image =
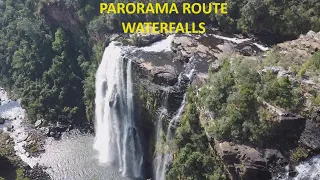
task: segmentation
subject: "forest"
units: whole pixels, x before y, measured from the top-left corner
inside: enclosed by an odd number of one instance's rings
[[[0,74],[0,85],[11,91],[11,96],[21,98],[22,105],[27,110],[28,118],[31,122],[41,119],[45,119],[47,123],[59,121],[67,124],[71,123],[77,125],[92,124],[94,117],[94,76],[109,36],[114,33],[121,33],[121,22],[163,21],[177,21],[196,22],[205,20],[207,25],[219,28],[222,32],[233,33],[241,33],[249,36],[253,35],[267,39],[272,43],[295,38],[302,33],[306,33],[310,29],[320,31],[320,3],[316,0],[293,0],[289,1],[273,0],[238,0],[216,1],[228,3],[228,15],[222,15],[163,15],[123,15],[99,14],[99,7],[100,1],[94,0],[64,0],[60,1],[54,0],[0,0]],[[243,84],[238,93],[245,92],[250,94],[258,88]],[[279,82],[279,88],[286,88],[286,79]],[[220,109],[220,105],[208,104],[209,107]],[[275,102],[287,104],[276,97]],[[217,131],[229,132],[221,127]],[[146,0],[145,2],[157,2],[153,0]],[[230,78],[230,86],[234,85]],[[182,2],[196,2],[183,0]],[[240,132],[236,131],[235,137]],[[115,1],[115,3],[127,1]],[[228,73],[227,69],[224,73]]]

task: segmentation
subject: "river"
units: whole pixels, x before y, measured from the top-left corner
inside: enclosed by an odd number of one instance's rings
[[[65,134],[61,138],[61,140],[55,140],[52,138],[46,138],[45,152],[36,158],[30,158],[23,147],[26,142],[25,141],[21,141],[30,129],[22,123],[25,115],[25,110],[20,105],[20,101],[13,101],[9,99],[7,94],[0,86],[0,97],[1,101],[0,110],[0,116],[8,120],[4,123],[6,124],[0,125],[0,129],[7,129],[6,127],[14,126],[13,130],[10,134],[14,141],[16,153],[21,159],[32,167],[33,166],[38,163],[49,168],[46,170],[54,180],[126,180],[127,178],[122,177],[119,171],[111,167],[101,164],[98,160],[98,152],[93,149],[94,137],[92,134],[82,134],[75,130]]]

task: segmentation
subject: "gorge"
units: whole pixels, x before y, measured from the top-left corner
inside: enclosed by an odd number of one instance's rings
[[[129,180],[162,179],[223,180],[319,180],[320,130],[320,51],[320,2],[316,0],[271,1],[267,0],[224,0],[216,3],[227,3],[227,14],[213,13],[209,15],[201,12],[197,14],[182,11],[165,14],[119,14],[100,13],[100,3],[119,5],[128,1],[74,0],[0,0],[0,88],[0,122],[0,180]],[[182,33],[127,34],[123,33],[122,23],[133,23],[154,22],[155,26],[167,27],[165,22],[177,22]],[[196,11],[206,1],[176,0],[179,9],[183,4]],[[201,22],[205,23],[206,34],[187,34],[194,28]],[[129,3],[157,3],[153,0],[135,1]],[[222,8],[212,6],[211,10],[221,12]],[[205,7],[205,12],[209,13],[210,7]],[[160,6],[158,11],[165,11]]]
[[[144,47],[127,46],[120,42],[111,42],[106,49],[96,74],[96,134],[94,139],[91,134],[84,134],[71,131],[62,136],[60,141],[48,139],[45,146],[46,151],[38,158],[25,156],[24,146],[16,150],[32,167],[37,163],[49,167],[46,171],[50,174],[53,179],[88,179],[92,178],[103,179],[107,178],[118,179],[143,179],[150,178],[158,180],[165,180],[176,156],[175,131],[179,128],[182,117],[188,104],[187,97],[187,87],[199,85],[199,80],[205,72],[204,65],[201,59],[203,51],[199,51],[188,58],[189,62],[180,67],[179,63],[172,63],[172,49],[178,48],[174,45],[179,44],[180,52],[192,50],[192,44],[187,43],[192,37],[170,35],[163,40]],[[293,168],[283,166],[283,173],[273,175],[273,179],[294,179],[298,180],[305,179],[317,179],[319,175],[319,158],[315,156],[296,167],[296,175],[292,178]],[[210,37],[225,43],[219,44],[224,46],[235,45],[248,42],[249,39],[234,38],[215,35]],[[226,154],[221,154],[222,159],[228,156],[233,157],[232,153],[247,153],[245,152],[237,152],[237,148],[241,150],[244,146],[232,147],[228,149],[221,143]],[[12,133],[13,138],[22,138],[29,129],[21,129],[16,124],[13,132],[19,134]],[[2,108],[1,117],[12,110]],[[245,168],[260,168],[253,163],[245,166]],[[265,161],[264,157],[255,157],[254,161]],[[254,42],[250,42],[253,47],[262,47]],[[252,148],[251,154],[261,154]],[[14,116],[7,117],[15,122]],[[6,100],[5,96],[1,96],[2,100]],[[3,101],[1,107],[7,104]],[[187,48],[183,43],[189,44]],[[16,107],[21,108],[17,102]],[[263,172],[258,169],[258,174]],[[234,158],[233,162],[238,161]],[[175,71],[170,69],[174,67]],[[243,163],[252,163],[244,161]],[[95,151],[89,150],[94,148]],[[146,71],[147,73],[140,73]]]

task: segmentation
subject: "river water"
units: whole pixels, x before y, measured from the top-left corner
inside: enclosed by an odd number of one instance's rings
[[[108,166],[99,163],[98,158],[98,153],[93,149],[94,137],[93,135],[71,134],[62,137],[62,140],[58,141],[51,138],[47,140],[46,147],[45,146],[46,152],[41,155],[39,162],[44,165],[48,166],[47,172],[56,180],[122,180],[127,179],[121,176],[120,172],[110,166]]]
[[[68,134],[64,134],[61,139],[57,141],[52,138],[47,138],[45,146],[45,153],[41,154],[39,158],[29,158],[23,146],[27,143],[25,141],[21,141],[21,139],[25,139],[28,129],[22,123],[25,115],[25,111],[20,105],[19,101],[13,101],[9,99],[6,92],[0,87],[0,117],[7,119],[4,125],[0,125],[0,129],[6,130],[7,127],[15,126],[10,134],[14,141],[16,153],[21,159],[32,167],[33,166],[38,163],[47,167],[47,171],[54,180],[126,180],[127,178],[121,176],[121,173],[109,166],[99,163],[98,158],[98,152],[93,149],[94,136],[90,134],[85,134],[77,133],[77,131],[72,131]]]

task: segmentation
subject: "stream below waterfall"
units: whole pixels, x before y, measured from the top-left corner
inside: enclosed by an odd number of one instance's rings
[[[63,134],[60,141],[52,138],[47,138],[45,145],[45,152],[36,158],[29,158],[22,146],[26,143],[20,140],[24,135],[27,130],[24,126],[22,122],[25,116],[25,112],[20,105],[19,101],[11,101],[8,97],[5,91],[1,88],[0,97],[1,101],[0,108],[0,116],[8,120],[4,125],[0,125],[0,129],[14,125],[13,131],[10,132],[10,136],[14,139],[16,153],[23,161],[32,166],[38,163],[47,167],[47,171],[54,180],[124,180],[129,178],[123,177],[127,171],[135,177],[141,177],[143,154],[140,152],[141,144],[137,144],[139,138],[133,115],[134,108],[132,96],[131,61],[122,62],[118,64],[114,63],[120,60],[121,53],[121,49],[112,43],[110,47],[106,49],[104,58],[114,58],[112,59],[103,59],[100,72],[97,74],[98,88],[99,98],[96,99],[96,103],[100,108],[101,113],[95,111],[98,116],[98,127],[96,127],[97,135],[87,134],[80,133],[76,130]],[[275,179],[281,180],[320,180],[320,156],[315,156],[309,160],[300,164],[296,169],[298,173],[294,179],[287,176]],[[157,170],[154,175],[156,180],[164,180],[166,167],[171,162],[172,158],[170,152],[166,155],[161,154],[155,158]],[[152,52],[170,51],[170,46],[173,36],[169,36],[166,40],[159,42],[147,47],[135,49],[147,52]],[[173,139],[171,129],[178,124],[186,102],[184,97],[180,107],[172,118],[169,125],[168,130],[165,130],[166,139],[169,143]],[[161,141],[161,135],[162,124],[159,122],[168,114],[165,108],[167,101],[167,95],[165,95],[165,101],[161,110],[157,129],[158,141]],[[239,39],[216,36],[218,38],[236,42],[236,44],[249,39]],[[185,74],[190,80],[195,70],[191,69]],[[268,48],[256,44],[257,47],[264,50]],[[117,106],[124,108],[120,111],[114,107]],[[108,55],[108,50],[113,52]],[[111,165],[116,162],[116,167]],[[109,67],[110,63],[114,65]]]

